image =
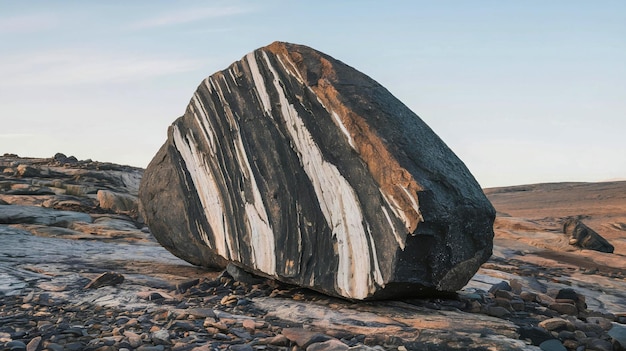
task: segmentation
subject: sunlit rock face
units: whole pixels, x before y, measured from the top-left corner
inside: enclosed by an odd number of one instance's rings
[[[176,255],[194,264],[221,267],[231,262],[249,271],[333,295],[354,299],[375,299],[420,296],[461,289],[491,254],[495,211],[464,164],[423,121],[377,82],[338,60],[305,46],[277,42],[248,54],[226,69],[205,79],[194,93],[184,115],[169,127],[167,140],[145,171],[139,194],[145,219],[159,242]]]

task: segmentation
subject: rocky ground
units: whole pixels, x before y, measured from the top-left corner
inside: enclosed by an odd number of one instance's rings
[[[248,275],[232,267],[223,272],[207,271],[182,262],[156,243],[138,215],[136,197],[142,169],[76,159],[59,154],[49,159],[30,159],[7,155],[0,158],[0,350],[540,350],[622,350],[626,344],[626,183],[572,183],[489,189],[485,191],[498,211],[494,255],[458,295],[432,299],[376,302],[350,302]],[[577,216],[616,246],[613,254],[576,249],[559,230],[564,218]]]

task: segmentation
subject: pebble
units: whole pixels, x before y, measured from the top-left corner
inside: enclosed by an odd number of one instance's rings
[[[599,339],[594,339],[589,343],[587,345],[588,347],[593,350],[598,351],[613,351],[613,347],[612,343],[607,340]]]
[[[614,340],[620,344],[622,348],[626,349],[626,327],[623,326],[618,324],[613,324],[611,329],[608,331],[608,335]]]
[[[560,303],[556,302],[549,305],[549,308],[559,313],[559,314],[576,316],[578,315],[578,311],[577,307],[573,304],[567,303]]]
[[[488,306],[486,311],[486,315],[487,314],[494,317],[502,317],[507,316],[511,314],[508,309],[505,308],[501,306]]]
[[[170,336],[168,331],[163,329],[160,329],[152,333],[151,338],[154,343],[158,345],[169,345],[171,344],[170,340]]]
[[[141,345],[135,350],[138,351],[164,351],[165,349],[164,345],[158,345],[154,346],[150,345]]]
[[[350,349],[350,347],[344,343],[336,339],[330,339],[322,342],[313,343],[306,347],[306,351],[345,351]]]
[[[552,339],[553,337],[549,331],[542,327],[530,326],[525,326],[520,329],[520,339],[527,339],[531,341],[532,345],[539,345],[544,341]]]
[[[613,326],[613,324],[610,320],[603,317],[587,317],[586,321],[587,323],[588,324],[595,325],[599,326],[602,330],[606,331],[610,330]]]
[[[501,290],[508,291],[512,291],[512,289],[508,282],[506,281],[500,281],[502,282],[493,285],[489,290],[490,293],[495,294],[496,294],[497,291]]]
[[[538,327],[541,327],[549,331],[560,331],[566,329],[573,329],[570,322],[562,318],[551,318],[540,322]]]
[[[114,272],[105,272],[90,281],[83,289],[96,289],[105,286],[114,286],[120,284],[124,281],[124,275]]]
[[[20,341],[10,341],[5,344],[5,348],[9,350],[20,351],[26,351],[27,347],[27,345]]]
[[[322,342],[331,339],[329,336],[319,333],[313,331],[307,330],[300,328],[284,328],[282,332],[288,339],[296,343],[299,347],[305,348],[313,343]]]
[[[552,340],[547,340],[543,342],[539,345],[540,349],[544,351],[567,351],[567,350],[563,344],[559,340],[555,339],[550,339]]]

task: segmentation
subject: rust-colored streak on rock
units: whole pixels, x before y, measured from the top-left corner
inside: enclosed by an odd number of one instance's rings
[[[345,127],[353,141],[353,146],[367,166],[380,188],[382,193],[388,198],[395,211],[403,214],[405,225],[409,233],[413,233],[423,219],[419,209],[418,192],[424,190],[407,170],[403,168],[392,154],[383,140],[371,129],[366,120],[345,104],[341,100],[335,86],[337,82],[337,76],[332,63],[322,56],[318,56],[320,64],[319,70],[321,74],[317,80],[305,82],[313,91],[331,114],[336,113],[341,122]],[[305,65],[300,54],[286,49],[283,43],[276,42],[266,48],[290,62],[301,71],[295,73],[307,78],[307,71],[312,70]]]

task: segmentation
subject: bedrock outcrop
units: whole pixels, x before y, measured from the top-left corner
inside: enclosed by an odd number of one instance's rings
[[[327,55],[305,46],[276,42],[248,54],[227,68],[204,79],[193,95],[184,115],[173,122],[168,131],[168,138],[145,171],[139,190],[141,211],[155,238],[175,255],[197,265],[222,267],[232,263],[254,273],[334,295],[352,299],[376,299],[426,295],[454,291],[462,288],[492,253],[494,209],[465,165],[421,119],[381,85],[357,70]]]

